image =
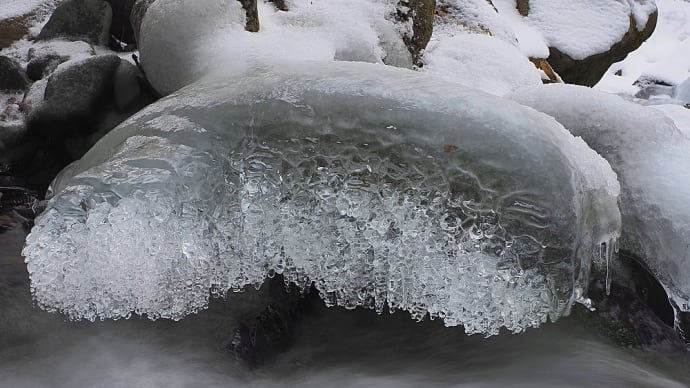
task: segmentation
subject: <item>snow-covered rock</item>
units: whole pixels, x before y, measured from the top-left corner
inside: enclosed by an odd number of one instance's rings
[[[73,40],[81,40],[86,41],[95,45],[107,45],[109,40],[111,22],[112,20],[112,10],[109,3],[103,0],[64,0],[59,4],[38,36],[39,40],[48,40],[56,38],[65,38]]]
[[[654,0],[520,0],[498,0],[497,5],[506,15],[518,37],[525,42],[523,52],[539,58],[539,53],[547,53],[549,63],[566,82],[592,86],[599,81],[611,64],[621,60],[630,52],[638,48],[652,33],[656,24],[657,14]],[[518,7],[525,16],[517,16]],[[539,44],[546,44],[547,50],[540,48]]]
[[[193,82],[210,73],[219,72],[229,75],[236,75],[253,68],[278,63],[314,60],[329,61],[356,61],[388,64],[401,67],[412,67],[412,59],[402,37],[411,31],[412,25],[396,22],[397,0],[356,0],[345,2],[298,0],[291,2],[289,12],[281,11],[269,2],[258,2],[258,16],[261,28],[258,32],[245,31],[246,21],[245,11],[237,0],[202,0],[193,2],[180,0],[157,0],[149,6],[142,21],[139,46],[142,65],[154,88],[165,95]]]
[[[463,325],[468,333],[496,334],[501,327],[518,332],[566,314],[574,301],[582,299],[592,259],[603,266],[612,253],[619,230],[618,184],[609,164],[551,118],[504,99],[467,89],[441,78],[387,66],[352,62],[307,62],[258,70],[242,77],[209,77],[153,104],[113,130],[80,160],[63,171],[51,186],[55,194],[30,235],[24,249],[36,302],[45,309],[62,311],[74,318],[119,318],[134,313],[177,319],[207,306],[210,288],[216,295],[258,284],[276,272],[303,286],[313,281],[326,304],[383,310],[385,306],[409,311],[416,320],[428,315],[451,325]]]
[[[623,221],[621,248],[639,256],[664,285],[670,297],[681,311],[690,311],[690,205],[690,140],[682,134],[664,114],[654,109],[629,102],[616,96],[581,87],[562,85],[549,85],[520,90],[513,96],[516,101],[553,116],[576,136],[580,136],[595,150],[610,162],[621,183],[621,210]]]

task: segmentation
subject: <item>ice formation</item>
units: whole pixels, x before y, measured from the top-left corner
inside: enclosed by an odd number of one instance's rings
[[[582,298],[592,257],[597,257],[602,242],[611,248],[621,228],[616,177],[603,159],[549,117],[514,103],[409,70],[354,61],[283,66],[236,78],[211,78],[190,86],[147,108],[104,137],[85,157],[62,172],[51,188],[56,193],[27,239],[25,250],[35,300],[43,308],[65,312],[72,318],[119,318],[134,313],[177,319],[206,306],[210,289],[217,295],[249,285],[258,286],[275,272],[300,285],[312,280],[328,305],[408,310],[418,320],[428,314],[450,325],[463,325],[468,333],[496,334],[501,326],[517,332],[567,313],[572,302]]]
[[[640,256],[665,287],[671,298],[681,311],[690,311],[690,200],[690,140],[684,136],[664,114],[654,109],[628,102],[616,96],[580,87],[564,85],[550,85],[525,88],[514,95],[514,100],[553,116],[576,136],[580,136],[595,150],[608,160],[618,175],[621,185],[621,209],[623,224],[621,247]]]

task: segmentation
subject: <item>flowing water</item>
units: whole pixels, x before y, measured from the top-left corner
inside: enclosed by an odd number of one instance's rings
[[[236,359],[225,348],[233,334],[233,321],[223,314],[222,305],[243,295],[235,295],[225,302],[217,301],[207,310],[178,322],[137,319],[97,322],[69,322],[59,315],[46,313],[32,306],[27,273],[20,254],[26,232],[19,226],[0,234],[0,386],[5,387],[214,387],[218,386],[383,387],[453,386],[470,387],[521,386],[573,386],[681,387],[690,385],[690,372],[684,362],[670,360],[659,354],[616,345],[587,327],[581,319],[570,318],[516,335],[506,333],[489,338],[465,335],[461,328],[446,328],[437,321],[415,322],[403,313],[377,315],[373,311],[318,307],[306,312],[297,320],[291,346],[261,366],[252,369]]]

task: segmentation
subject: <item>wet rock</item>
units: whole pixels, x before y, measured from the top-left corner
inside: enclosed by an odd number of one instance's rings
[[[15,61],[9,58],[0,55],[0,90],[24,90],[29,86],[30,82],[21,66]]]
[[[289,348],[295,335],[296,325],[303,316],[314,309],[311,303],[324,304],[315,296],[316,292],[305,294],[300,293],[300,288],[291,283],[287,289],[283,277],[278,275],[266,281],[262,287],[264,291],[266,307],[254,315],[240,321],[232,339],[224,348],[230,352],[240,361],[252,368],[256,368],[271,362],[275,357]]]
[[[83,40],[95,45],[107,45],[109,40],[110,31],[112,16],[112,10],[110,6],[106,1],[100,0],[65,0],[57,7],[47,23],[41,31],[38,37],[39,40],[47,40],[57,38],[64,38],[72,40]]]
[[[55,54],[50,54],[35,58],[29,61],[27,65],[27,74],[30,79],[34,81],[37,81],[52,73],[56,69],[58,65],[68,60],[68,57]]]

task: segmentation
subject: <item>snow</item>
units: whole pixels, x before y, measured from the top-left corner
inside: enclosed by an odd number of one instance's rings
[[[269,2],[258,2],[260,32],[244,31],[245,21],[244,11],[236,0],[206,0],[193,2],[178,0],[159,0],[150,7],[142,23],[141,61],[152,84],[160,93],[167,94],[198,79],[204,74],[216,71],[228,74],[238,74],[258,66],[276,63],[315,60],[346,61],[359,61],[388,64],[405,67],[412,67],[410,56],[401,38],[409,27],[392,22],[398,2],[391,0],[356,0],[345,2],[298,0],[290,2],[290,12],[279,11]]]
[[[660,111],[664,113],[667,117],[671,119],[675,125],[684,135],[686,137],[690,139],[690,109],[684,107],[679,105],[671,104],[661,104],[659,105],[651,105],[649,106]]]
[[[424,65],[420,70],[427,73],[436,75],[472,88],[500,96],[507,94],[523,86],[541,84],[541,78],[538,70],[516,47],[496,38],[490,36],[477,34],[461,34],[451,37],[440,37],[431,41],[426,50],[424,57]]]
[[[641,77],[661,81],[675,86],[690,77],[690,22],[690,2],[683,0],[656,0],[659,13],[656,29],[650,38],[642,44],[639,49],[629,54],[626,59],[611,66],[601,81],[596,85],[597,89],[608,92],[632,96],[640,90],[639,86],[633,84]],[[620,77],[614,73],[621,71]]]
[[[51,187],[56,194],[32,230],[24,250],[36,302],[45,309],[63,311],[73,318],[119,318],[134,313],[178,319],[207,306],[210,288],[216,295],[258,284],[275,272],[300,285],[312,280],[327,305],[408,310],[416,320],[428,314],[450,326],[462,324],[468,333],[497,334],[501,327],[518,332],[566,314],[574,301],[581,301],[590,266],[603,242],[613,247],[621,226],[617,203],[619,188],[615,175],[603,159],[549,117],[506,100],[459,86],[446,80],[410,70],[357,62],[306,62],[267,68],[237,77],[211,76],[146,108],[104,137],[84,158],[61,173]]]
[[[683,311],[690,310],[690,222],[690,140],[682,134],[664,114],[652,108],[625,101],[619,97],[585,88],[568,85],[551,85],[521,89],[513,96],[516,101],[553,116],[576,136],[580,136],[594,149],[610,162],[621,183],[621,210],[623,221],[621,248],[640,256],[664,286],[675,304]]]
[[[518,12],[515,0],[492,0],[500,14],[510,26],[517,39],[520,51],[526,56],[536,58],[548,58],[549,54],[548,46],[540,31],[527,23],[522,15]]]
[[[47,2],[47,0],[0,0],[0,20],[7,19],[28,14],[42,4]]]
[[[435,19],[433,35],[438,36],[456,36],[459,32],[489,35],[500,39],[510,44],[516,44],[516,38],[510,26],[496,11],[489,2],[482,0],[439,0],[437,3],[437,15]]]

